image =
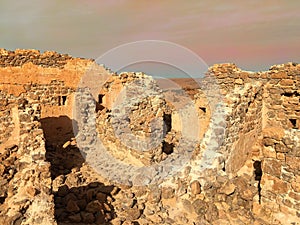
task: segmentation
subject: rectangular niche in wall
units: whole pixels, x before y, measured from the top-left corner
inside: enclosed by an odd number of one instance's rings
[[[171,114],[164,114],[163,117],[164,125],[165,125],[164,129],[165,133],[167,133],[171,131],[172,127],[172,118]]]
[[[59,106],[66,105],[67,97],[68,96],[59,96],[58,102]]]
[[[98,103],[101,104],[103,103],[103,99],[104,95],[103,94],[99,94],[98,97]]]

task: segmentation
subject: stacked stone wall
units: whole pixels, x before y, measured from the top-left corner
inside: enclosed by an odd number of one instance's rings
[[[15,126],[14,122],[13,124],[12,111],[12,105],[8,98],[7,94],[4,92],[0,91],[0,146],[6,141],[7,141],[11,134]]]
[[[300,93],[299,89],[300,85],[300,66],[295,64],[285,64],[283,65],[273,66],[268,73],[268,77],[269,81],[265,87],[265,91],[264,102],[266,110],[265,114],[266,126],[280,126],[286,129],[299,129],[300,121],[300,111],[299,107],[300,101]]]
[[[31,105],[26,101],[19,100],[18,111],[19,131],[18,136],[14,137],[15,143],[8,147],[3,148],[1,154],[2,163],[1,178],[2,187],[0,211],[0,220],[2,224],[39,224],[43,223],[52,224],[56,224],[54,220],[54,212],[53,197],[51,194],[51,189],[50,164],[45,162],[45,154],[46,152],[43,132],[40,128],[40,123],[38,122],[40,115],[39,105]]]
[[[0,224],[54,224],[63,222],[75,224],[86,223],[102,224],[109,221],[113,224],[233,224],[296,224],[300,222],[300,141],[299,128],[300,124],[299,97],[300,66],[292,63],[272,67],[266,72],[252,72],[242,71],[232,64],[216,65],[210,68],[207,75],[215,77],[219,90],[210,90],[203,95],[191,90],[193,102],[204,122],[209,122],[207,130],[193,148],[183,144],[181,148],[175,149],[181,134],[171,129],[165,140],[176,145],[173,152],[164,153],[161,147],[144,158],[142,151],[133,151],[116,142],[115,131],[109,123],[113,116],[119,115],[124,121],[116,120],[116,126],[125,126],[125,119],[131,121],[131,129],[135,135],[145,138],[155,133],[149,123],[154,116],[160,118],[158,125],[163,125],[164,113],[174,116],[172,107],[159,96],[149,96],[130,108],[121,107],[113,108],[113,103],[122,88],[136,79],[128,73],[119,76],[115,75],[99,91],[99,98],[103,95],[103,103],[101,108],[89,93],[79,98],[80,106],[76,108],[81,115],[79,123],[92,122],[85,127],[84,134],[75,138],[82,139],[87,151],[98,152],[93,147],[99,133],[109,144],[114,155],[122,155],[121,160],[130,164],[130,158],[141,160],[142,165],[151,165],[168,159],[184,157],[188,151],[194,151],[193,157],[170,179],[158,182],[147,180],[148,187],[131,186],[137,177],[125,177],[126,171],[121,168],[105,168],[108,162],[102,162],[103,154],[98,161],[108,174],[114,169],[120,169],[124,175],[124,180],[130,180],[131,184],[122,185],[113,193],[113,186],[105,186],[100,175],[92,175],[92,169],[80,161],[76,164],[72,160],[81,156],[74,138],[64,144],[60,143],[55,149],[61,153],[57,154],[50,149],[59,143],[50,143],[46,151],[44,130],[41,129],[41,120],[65,115],[70,123],[72,117],[73,102],[80,79],[91,65],[93,61],[73,58],[52,52],[20,51],[13,52],[1,50],[0,59],[0,126],[1,187],[0,194]],[[218,91],[225,97],[218,100],[224,107],[205,108],[214,95]],[[125,94],[133,100],[137,94],[135,90],[129,88]],[[105,68],[100,67],[95,71],[100,76],[108,73]],[[65,162],[58,165],[55,160],[63,155]],[[129,118],[124,118],[119,114],[124,109]],[[130,157],[125,153],[130,150]],[[91,126],[97,122],[98,127]],[[197,99],[205,97],[205,101]],[[208,152],[206,147],[211,147]]]
[[[278,218],[283,224],[286,220],[291,222],[299,220],[300,192],[299,185],[300,145],[299,147],[300,134],[298,130],[291,129],[287,130],[282,129],[282,127],[268,127],[263,132],[262,166],[261,189],[261,198],[262,210],[268,211],[273,214],[275,218]]]
[[[27,63],[31,63],[42,67],[54,67],[63,68],[67,61],[68,60],[72,57],[66,54],[60,54],[56,52],[47,51],[41,54],[39,51],[35,50],[23,50],[9,51],[2,49],[0,49],[0,67],[14,67],[21,66]]]

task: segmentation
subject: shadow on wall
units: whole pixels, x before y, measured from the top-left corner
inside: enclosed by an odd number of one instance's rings
[[[112,197],[112,193],[114,189],[114,186],[105,186],[104,184],[97,182],[93,182],[86,186],[74,187],[69,189],[67,185],[61,186],[55,194],[54,192],[55,200],[55,217],[58,225],[73,224],[105,224],[109,225],[111,220],[115,217],[115,212],[113,206],[111,205]]]
[[[70,173],[73,168],[80,168],[84,160],[83,155],[82,157],[80,150],[76,146],[71,144],[71,141],[74,136],[73,130],[72,121],[69,117],[65,116],[58,117],[48,117],[40,120],[46,141],[46,159],[50,162],[51,166],[51,176],[53,180],[60,175],[65,175]]]

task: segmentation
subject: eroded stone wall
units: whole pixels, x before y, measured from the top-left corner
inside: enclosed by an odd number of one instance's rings
[[[56,224],[54,220],[54,210],[53,197],[51,193],[51,180],[49,168],[50,164],[45,161],[45,156],[46,152],[43,133],[39,123],[40,113],[40,105],[30,105],[25,99],[10,99],[10,101],[15,101],[15,113],[13,116],[16,124],[13,133],[13,139],[7,141],[11,143],[4,142],[1,146],[1,189],[0,220],[2,224],[39,224],[43,223],[50,224]]]
[[[12,113],[12,107],[10,104],[9,99],[6,93],[1,91],[0,94],[0,108],[1,106],[0,115],[0,145],[6,141],[10,137],[13,130],[15,126],[13,122]]]
[[[215,65],[209,69],[207,76],[215,77],[219,90],[208,88],[208,92],[202,92],[196,88],[186,90],[196,108],[200,121],[206,125],[194,146],[192,158],[177,173],[165,180],[155,183],[148,180],[149,186],[138,186],[109,181],[84,162],[75,138],[83,138],[85,144],[92,144],[99,133],[107,142],[116,143],[115,131],[110,128],[111,117],[115,115],[113,104],[124,88],[136,79],[139,84],[143,83],[135,73],[125,73],[121,76],[115,75],[103,85],[102,90],[98,90],[99,96],[85,95],[80,99],[83,106],[76,109],[83,113],[82,119],[98,123],[98,133],[94,126],[86,127],[86,136],[76,136],[72,129],[73,103],[79,83],[94,62],[90,60],[78,59],[51,52],[25,51],[21,50],[13,52],[1,50],[0,64],[1,124],[0,143],[1,165],[0,220],[2,224],[88,224],[194,224],[299,224],[300,219],[299,134],[299,88],[300,66],[292,63],[271,67],[270,71],[257,73],[242,71],[233,64]],[[158,95],[153,95],[136,104],[126,111],[134,134],[143,138],[153,135],[149,122],[155,117],[170,124],[170,119],[164,114],[171,116],[171,129],[167,127],[159,127],[168,130],[165,140],[174,145],[174,149],[167,154],[161,147],[142,162],[147,165],[170,159],[177,155],[183,157],[187,152],[184,144],[177,152],[176,145],[180,137],[181,126],[175,110],[168,101]],[[92,67],[93,77],[113,75],[105,67]],[[113,154],[120,155],[127,159],[126,149],[116,145]],[[219,101],[223,107],[208,107],[211,101]],[[143,153],[137,151],[132,153],[133,158],[140,160]],[[125,94],[134,99],[135,90],[129,88]],[[222,98],[214,100],[215,91],[220,91]],[[199,83],[207,85],[213,80],[205,80]],[[94,81],[86,79],[83,84]]]
[[[267,84],[265,88],[265,101],[264,101],[266,110],[265,117],[266,122],[266,126],[280,126],[286,129],[299,129],[300,110],[299,107],[300,97],[299,86],[299,69],[300,71],[299,65],[291,64],[280,65],[271,67],[268,77],[270,81]]]

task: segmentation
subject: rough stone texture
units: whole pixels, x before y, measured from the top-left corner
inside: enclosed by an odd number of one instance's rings
[[[144,96],[136,87],[145,85],[154,92],[159,89],[153,79],[141,73],[126,73],[117,75],[100,66],[93,66],[93,60],[78,59],[52,52],[40,53],[34,50],[18,50],[14,52],[1,49],[0,55],[0,224],[196,224],[300,224],[300,124],[299,97],[300,65],[292,63],[273,66],[269,71],[253,73],[240,70],[233,64],[224,64],[211,66],[199,86],[185,80],[181,87],[188,94],[197,111],[197,121],[204,125],[197,135],[197,140],[178,145],[183,138],[185,128],[181,126],[178,106],[185,101],[180,98],[174,107],[170,102],[179,97],[178,90],[163,91],[156,94],[149,93],[140,102],[134,102],[137,95]],[[133,177],[125,177],[126,171],[120,169],[128,183],[109,181],[86,163],[79,150],[81,142],[91,147],[97,136],[101,137],[113,156],[128,164],[149,166],[186,156],[190,150],[193,154],[180,170],[165,179],[152,179],[151,173]],[[141,151],[135,146],[131,149],[118,138],[128,132],[117,134],[112,128],[123,128],[128,125],[134,135],[140,138],[146,138],[162,131],[166,133],[161,143],[151,151]],[[92,66],[93,77],[104,79],[102,89],[90,94],[87,89],[77,89],[81,79]],[[80,97],[80,113],[82,121],[73,121],[73,100]],[[72,122],[75,127],[83,124],[87,121],[93,121],[97,126],[87,126],[85,137],[73,130]],[[128,101],[118,107],[113,107],[124,87]],[[150,125],[153,118],[157,119],[158,132]],[[102,167],[109,173],[120,168],[107,168],[104,161]],[[213,99],[217,90],[222,94],[222,98]],[[219,90],[214,89],[213,81],[218,81]],[[201,90],[203,86],[212,87],[205,91]],[[113,120],[114,115],[125,120]],[[212,101],[222,103],[222,108]],[[188,118],[190,112],[182,111]],[[133,102],[130,109],[125,107]],[[214,76],[216,80],[208,79]],[[146,186],[136,186],[141,183]]]

